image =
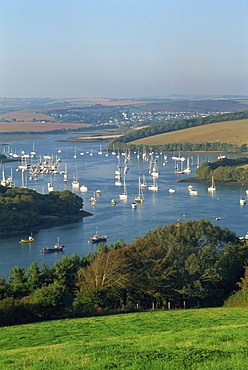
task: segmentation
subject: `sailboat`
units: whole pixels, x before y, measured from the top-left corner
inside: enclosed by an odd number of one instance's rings
[[[143,175],[143,182],[140,184],[140,188],[144,189],[148,187],[147,186],[145,175]]]
[[[64,176],[63,181],[64,183],[68,183],[68,178],[67,175],[68,177],[67,172],[67,165],[65,164]]]
[[[52,182],[52,177],[50,174],[50,183],[49,181],[47,185],[48,187],[48,192],[50,192],[54,191],[54,188]]]
[[[124,190],[122,194],[119,194],[119,198],[122,200],[126,200],[128,198],[127,191],[125,176],[124,175],[124,179],[123,184]]]
[[[210,187],[208,187],[208,191],[216,191],[216,189],[214,181],[214,177],[212,175],[212,183]]]
[[[92,195],[89,199],[90,202],[96,202],[96,194],[94,191],[93,196]]]
[[[242,185],[240,193],[240,205],[245,205],[246,204],[246,200],[243,194],[244,193],[243,186],[244,185]]]
[[[183,162],[180,158],[180,161],[179,161],[181,169],[179,169],[179,164],[176,164],[175,167],[175,174],[184,174],[183,166]],[[183,156],[182,158],[184,158]]]
[[[117,178],[115,182],[116,187],[117,186],[121,186],[122,185],[121,180],[120,178]]]
[[[190,157],[187,158],[187,163],[186,168],[182,171],[185,173],[190,173],[191,172],[190,163]]]
[[[159,173],[158,172],[157,160],[155,159],[152,169],[150,173],[153,177],[158,177]]]
[[[76,174],[74,180],[72,182],[72,187],[75,188],[79,188],[78,174],[78,170],[76,167]]]
[[[33,141],[33,145],[32,150],[30,154],[31,154],[31,158],[35,158],[36,156],[35,148],[35,144]]]
[[[74,154],[74,159],[78,158],[77,157],[77,154],[76,149],[75,147]]]
[[[140,185],[140,178],[139,176],[138,183],[138,195],[139,196],[135,197],[134,201],[135,199],[135,203],[142,204],[144,203],[143,191]]]
[[[157,182],[155,177],[153,177],[153,184],[149,186],[148,185],[148,190],[157,191],[158,191],[158,187]]]
[[[48,186],[47,184],[48,188],[48,192],[50,192],[54,191],[54,189],[51,182],[48,182]]]

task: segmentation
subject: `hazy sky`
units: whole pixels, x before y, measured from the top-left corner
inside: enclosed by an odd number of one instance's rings
[[[248,0],[67,0],[0,0],[0,97],[94,97],[127,98],[155,96],[165,97],[172,94],[221,95],[225,94],[248,95]]]

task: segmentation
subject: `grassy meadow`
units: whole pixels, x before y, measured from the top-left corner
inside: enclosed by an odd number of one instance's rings
[[[190,128],[177,131],[160,134],[137,140],[133,141],[132,144],[149,145],[160,145],[179,142],[180,143],[186,142],[193,143],[204,143],[206,142],[213,143],[217,141],[221,143],[228,143],[239,146],[248,143],[248,119],[242,119],[244,120],[227,121],[214,123],[206,125],[195,127]]]
[[[31,369],[35,370],[48,369],[85,369],[89,370],[116,369],[165,370],[180,369],[234,369],[239,370],[247,368],[248,344],[247,336],[248,330],[248,308],[209,308],[208,309],[155,311],[83,318],[78,318],[43,322],[17,326],[0,328],[0,369]]]

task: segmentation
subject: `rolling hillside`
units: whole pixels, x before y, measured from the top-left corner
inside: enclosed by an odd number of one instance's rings
[[[109,316],[68,319],[1,328],[0,341],[0,365],[2,369],[11,369],[16,370],[27,369],[31,370],[54,369],[69,369],[106,370],[110,369],[147,370],[171,370],[188,369],[203,370],[216,369],[220,370],[233,369],[240,370],[247,369],[247,328],[248,310],[244,307],[238,308],[222,308],[144,312]]]
[[[212,142],[228,143],[236,145],[248,144],[248,119],[242,119],[244,120],[229,121],[219,122],[201,126],[189,128],[177,131],[169,132],[148,137],[133,141],[132,140],[132,144],[147,145],[161,145],[171,143],[184,143],[182,142],[197,143]]]

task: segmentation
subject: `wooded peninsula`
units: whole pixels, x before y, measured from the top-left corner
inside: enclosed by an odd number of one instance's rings
[[[83,204],[83,199],[75,194],[68,190],[60,191],[53,191],[48,194],[41,194],[31,189],[15,187],[16,188],[10,188],[0,185],[0,235],[21,233],[19,231],[34,231],[43,228],[47,228],[77,221],[91,214],[82,210]]]
[[[225,158],[221,158],[216,160],[212,162],[206,162],[200,165],[196,170],[196,174],[199,179],[209,180],[213,177],[216,181],[233,182],[248,182],[248,158],[244,157],[239,157],[234,159]]]

